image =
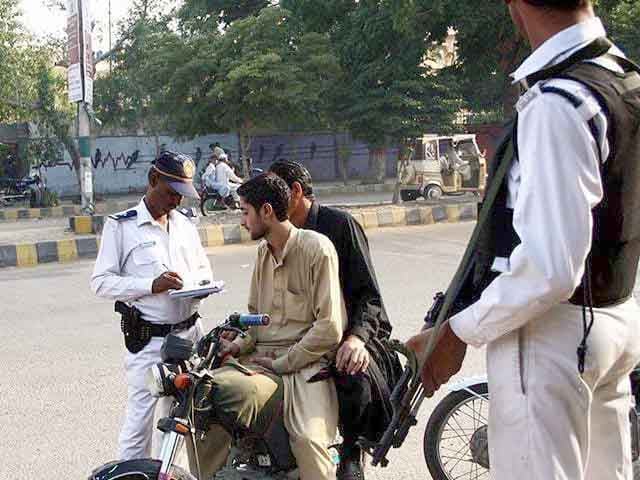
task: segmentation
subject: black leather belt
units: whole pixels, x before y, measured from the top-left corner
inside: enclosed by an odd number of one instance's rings
[[[190,328],[195,325],[196,322],[200,316],[198,312],[196,312],[185,320],[179,323],[175,324],[151,324],[149,325],[151,336],[156,337],[166,337],[170,333],[176,331],[185,330]]]

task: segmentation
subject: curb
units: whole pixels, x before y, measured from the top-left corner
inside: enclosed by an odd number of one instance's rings
[[[44,208],[27,208],[17,209],[15,208],[0,210],[0,222],[28,219],[54,218],[78,216],[83,216],[80,205],[65,205],[63,206]],[[316,187],[317,192],[329,195],[341,194],[364,193],[394,192],[395,184],[386,184],[355,185],[345,186]],[[95,213],[99,215],[104,215],[121,211],[134,207],[139,203],[139,199],[135,201],[114,201],[101,202],[96,204]]]
[[[349,210],[355,219],[366,229],[406,226],[428,225],[439,223],[457,223],[477,219],[477,203],[462,203],[461,204],[405,207],[391,206],[381,208]],[[40,242],[32,244],[23,244],[0,246],[0,268],[11,267],[29,267],[47,263],[67,263],[75,260],[96,258],[99,246],[100,236]],[[203,248],[252,242],[248,232],[238,224],[203,225],[197,228]],[[95,228],[94,222],[104,221],[104,217],[76,217],[69,220],[77,227],[84,229]]]
[[[70,206],[63,206],[44,208],[36,208],[14,209],[0,210],[0,222],[5,221],[14,221],[24,219],[30,219],[49,218],[62,217],[74,215],[81,215],[81,210],[80,206],[72,205]]]

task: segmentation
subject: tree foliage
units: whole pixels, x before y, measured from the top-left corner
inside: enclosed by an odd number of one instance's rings
[[[79,171],[79,154],[71,133],[74,109],[68,102],[65,73],[54,66],[60,59],[60,47],[56,42],[43,42],[30,36],[21,25],[18,12],[12,0],[0,0],[0,73],[0,123],[29,123],[37,126],[39,138],[37,152],[33,147],[27,151],[34,155],[36,161],[44,161],[43,157],[62,146],[69,152],[74,166]]]
[[[186,0],[180,10],[178,15],[180,20],[187,29],[199,31],[212,31],[217,29],[221,26],[228,25],[237,20],[246,18],[246,17],[259,14],[262,9],[268,6],[271,2],[268,0]]]
[[[128,129],[145,130],[152,133],[169,129],[170,118],[164,110],[166,100],[167,80],[184,62],[185,45],[177,33],[170,28],[171,14],[162,13],[160,1],[146,1],[136,2],[130,12],[130,16],[121,26],[121,38],[112,56],[113,69],[109,75],[100,77],[95,81],[95,109],[99,117],[106,125]]]
[[[337,73],[338,66],[330,51],[327,37],[316,33],[304,33],[288,11],[279,7],[267,7],[257,15],[250,15],[231,24],[222,34],[216,31],[200,35],[191,40],[189,61],[169,79],[168,96],[176,103],[172,105],[177,133],[188,136],[218,131],[239,131],[244,153],[249,149],[251,138],[257,132],[316,126],[327,126],[326,113],[326,95]]]
[[[640,3],[636,0],[601,0],[599,5],[601,14],[611,37],[622,49],[630,58],[636,62],[640,62],[640,29],[637,22],[640,18]]]
[[[123,41],[116,55],[113,73],[95,84],[98,114],[107,124],[167,131],[190,137],[215,131],[240,131],[244,151],[256,132],[313,128],[342,129],[380,151],[427,131],[446,132],[459,128],[459,112],[467,112],[478,121],[501,119],[509,114],[517,94],[508,77],[530,50],[517,34],[503,3],[438,0],[186,0],[177,13],[149,14],[157,0],[138,0],[128,22],[123,27]],[[640,53],[640,38],[635,20],[640,17],[640,4],[634,0],[598,0],[597,7],[613,38],[634,58]],[[427,54],[444,39],[451,26],[457,30],[457,62],[452,66],[437,71],[424,62]]]

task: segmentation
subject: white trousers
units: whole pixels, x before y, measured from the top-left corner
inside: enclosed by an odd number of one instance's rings
[[[124,460],[139,458],[158,457],[159,453],[161,433],[156,427],[157,419],[167,415],[172,402],[172,397],[154,398],[147,389],[145,383],[145,375],[149,368],[161,361],[160,352],[161,346],[164,339],[159,337],[153,337],[147,346],[135,355],[127,351],[125,358],[125,366],[128,389],[128,397],[124,423],[119,436],[119,459]],[[196,341],[202,336],[202,329],[200,319],[191,329],[174,333],[181,337]]]
[[[629,373],[640,359],[640,311],[634,299],[618,306],[595,310],[595,321],[588,340],[588,350],[583,377],[578,372],[576,350],[583,336],[582,308],[567,304],[557,305],[544,315],[529,322],[526,326],[491,343],[486,349],[490,398],[489,427],[491,474],[493,480],[632,480],[630,440],[629,411],[631,404]]]

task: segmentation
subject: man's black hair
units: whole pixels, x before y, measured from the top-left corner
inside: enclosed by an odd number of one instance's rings
[[[257,176],[244,183],[238,188],[237,193],[244,201],[252,206],[259,211],[261,207],[267,203],[271,205],[278,221],[282,222],[288,219],[287,211],[290,198],[290,190],[285,181],[278,176],[272,173],[266,173]]]
[[[586,6],[590,4],[590,0],[523,0],[529,4],[538,7],[545,7],[553,9],[564,10],[575,10]]]
[[[268,170],[284,180],[291,190],[294,182],[298,182],[302,189],[304,196],[308,198],[313,198],[313,185],[311,176],[308,170],[305,166],[298,162],[284,159],[280,159],[272,164]]]

